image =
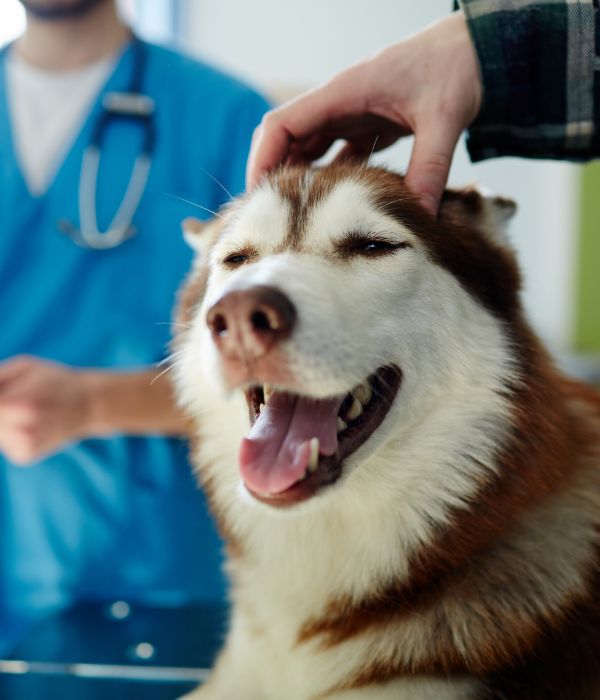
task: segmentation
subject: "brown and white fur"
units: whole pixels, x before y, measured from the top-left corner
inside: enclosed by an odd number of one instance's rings
[[[437,220],[423,210],[396,173],[346,164],[316,169],[290,168],[274,173],[208,225],[187,232],[199,255],[180,300],[175,374],[179,398],[195,422],[194,462],[227,544],[232,606],[230,631],[209,682],[190,696],[199,700],[592,700],[600,698],[600,398],[590,389],[560,375],[524,318],[519,298],[520,275],[503,229],[515,206],[505,200],[485,198],[474,190],[446,191]],[[347,394],[369,378],[374,388],[370,402],[363,396],[366,427],[346,421],[355,434],[349,453],[335,463],[336,455],[306,472],[306,484],[293,485],[290,492],[252,492],[239,477],[238,453],[263,387],[319,401]],[[282,294],[296,312],[280,334],[280,309],[255,291],[266,288]],[[381,367],[395,368],[398,386],[388,390],[389,375],[376,382]],[[367,416],[384,413],[374,428]]]

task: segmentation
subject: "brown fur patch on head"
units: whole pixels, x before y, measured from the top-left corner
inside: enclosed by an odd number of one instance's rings
[[[409,228],[422,242],[433,261],[446,269],[457,278],[464,288],[491,311],[501,317],[510,317],[520,309],[519,296],[521,282],[515,255],[506,247],[489,235],[490,222],[485,215],[486,199],[473,188],[457,191],[447,190],[442,200],[439,218],[435,218],[426,211],[406,185],[402,175],[378,168],[358,166],[354,163],[342,162],[319,168],[303,166],[286,166],[275,171],[264,180],[264,186],[271,186],[289,207],[288,230],[284,246],[288,249],[297,249],[301,247],[312,212],[340,182],[349,181],[364,185],[372,194],[373,203],[383,212]],[[510,200],[495,198],[494,202],[500,220],[508,219],[516,207]]]
[[[368,169],[363,176],[373,189],[375,203],[386,213],[409,228],[424,244],[433,261],[446,269],[477,299],[489,310],[501,317],[512,317],[520,311],[519,293],[521,280],[516,259],[513,253],[504,246],[494,241],[485,229],[484,210],[484,198],[477,190],[447,191],[443,197],[438,220],[427,213],[407,187],[402,176],[377,169]]]
[[[265,184],[275,190],[288,207],[288,229],[283,248],[295,250],[300,248],[305,236],[307,223],[313,210],[329,193],[339,181],[337,169],[327,168],[318,169],[305,166],[285,166],[276,170],[265,178]]]

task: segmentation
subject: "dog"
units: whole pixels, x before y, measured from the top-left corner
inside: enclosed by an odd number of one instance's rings
[[[594,700],[600,699],[600,397],[590,388],[562,376],[525,319],[519,298],[520,272],[505,230],[515,204],[471,189],[445,192],[437,218],[425,211],[397,173],[349,163],[313,168],[287,167],[265,177],[259,187],[231,203],[209,224],[187,223],[186,237],[197,251],[195,264],[180,294],[173,372],[177,393],[194,424],[193,462],[226,543],[232,607],[229,633],[208,682],[188,697],[200,700]]]

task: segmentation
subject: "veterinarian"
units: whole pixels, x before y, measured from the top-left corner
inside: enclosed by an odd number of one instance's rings
[[[455,147],[464,129],[468,127],[467,146],[472,161],[501,156],[514,156],[584,160],[600,155],[600,140],[598,102],[600,90],[599,60],[600,14],[593,0],[547,2],[503,0],[462,0],[459,11],[413,36],[344,71],[319,88],[268,114],[255,134],[247,174],[248,185],[254,184],[263,172],[284,161],[313,160],[323,155],[337,138],[346,140],[345,153],[363,156],[386,147],[405,135],[414,134],[415,140],[406,177],[408,184],[430,211],[436,213],[447,179]]]
[[[136,39],[118,17],[113,0],[23,0],[28,20],[24,34],[0,54],[0,408],[0,654],[6,651],[37,618],[82,599],[130,599],[158,605],[180,605],[190,600],[220,601],[224,590],[219,571],[219,546],[203,500],[189,472],[186,444],[176,437],[186,431],[165,378],[158,378],[157,363],[166,356],[174,295],[192,259],[180,233],[180,220],[199,211],[181,198],[213,210],[243,187],[244,169],[252,132],[267,107],[263,99],[244,86],[210,68]]]

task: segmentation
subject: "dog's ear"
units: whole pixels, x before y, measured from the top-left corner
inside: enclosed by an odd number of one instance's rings
[[[493,241],[505,247],[512,247],[507,233],[509,221],[515,213],[517,207],[514,201],[504,198],[490,195],[473,186],[460,190],[446,190],[441,201],[439,216],[441,220],[453,225],[468,226],[475,226]]]
[[[207,221],[202,221],[193,217],[188,217],[182,223],[183,236],[188,245],[195,251],[197,256],[202,259],[206,257],[207,252],[216,236],[218,219],[214,219]]]
[[[188,217],[181,224],[184,239],[195,252],[195,257],[189,273],[178,292],[174,315],[177,329],[188,326],[198,305],[202,302],[206,287],[209,274],[209,254],[211,246],[218,235],[219,227],[217,223],[219,219],[201,221],[192,217]]]

